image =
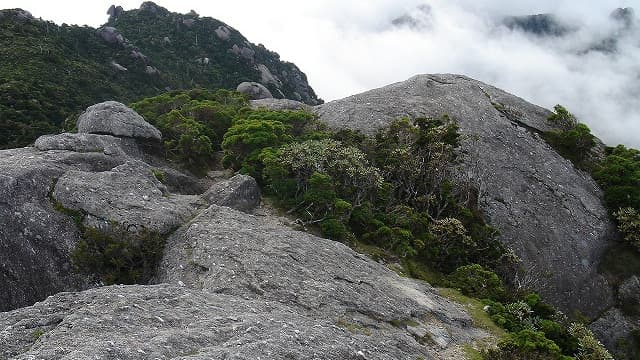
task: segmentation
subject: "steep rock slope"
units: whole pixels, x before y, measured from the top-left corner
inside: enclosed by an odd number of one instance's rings
[[[460,177],[472,181],[480,192],[479,197],[480,203],[491,224],[500,229],[500,239],[513,248],[521,259],[526,276],[513,276],[515,281],[535,288],[561,309],[571,314],[576,310],[593,318],[613,304],[612,291],[605,278],[598,273],[598,264],[614,229],[601,202],[601,192],[593,180],[585,173],[576,169],[543,141],[537,133],[551,129],[546,122],[548,111],[484,83],[459,75],[420,75],[405,81],[325,104],[315,108],[321,119],[334,128],[350,128],[372,133],[399,117],[441,116],[446,113],[458,121],[465,138],[462,145],[465,160],[460,172]]]
[[[434,289],[423,283],[404,278],[339,243],[292,230],[267,218],[260,218],[225,207],[213,205],[176,232],[169,241],[158,281],[172,283],[152,286],[113,286],[76,293],[61,293],[33,306],[0,314],[0,358],[28,359],[34,357],[45,359],[64,358],[79,359],[101,357],[128,359],[184,358],[195,359],[225,358],[244,359],[264,358],[327,359],[463,359],[461,345],[488,338],[488,334],[472,325],[472,320],[459,306],[439,296]]]
[[[63,213],[64,208],[78,211],[84,224],[98,228],[108,227],[114,222],[131,230],[141,227],[165,233],[177,227],[190,218],[197,208],[205,206],[205,202],[197,196],[173,194],[167,186],[155,179],[149,159],[140,148],[136,139],[94,134],[77,133],[43,136],[36,141],[35,147],[20,148],[0,151],[0,252],[0,299],[0,312],[32,304],[58,292],[84,289],[91,285],[86,278],[75,273],[69,256],[80,239],[80,233],[73,219]],[[182,187],[198,188],[197,181],[175,170],[163,169],[167,184],[182,182]]]
[[[0,120],[0,149],[24,146],[31,143],[40,135],[58,132],[66,118],[94,103],[109,100],[129,102],[156,95],[171,89],[188,89],[196,87],[236,89],[239,84],[246,81],[259,82],[268,88],[274,97],[295,99],[313,105],[321,102],[307,82],[305,74],[292,63],[281,61],[278,54],[260,45],[252,44],[236,30],[221,21],[192,13],[182,14],[172,13],[152,2],[145,2],[139,9],[112,11],[108,23],[98,29],[65,24],[59,25],[32,17],[30,13],[20,9],[0,10]]]

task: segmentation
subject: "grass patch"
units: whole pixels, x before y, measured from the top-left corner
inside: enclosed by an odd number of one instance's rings
[[[486,330],[493,335],[500,337],[504,335],[505,331],[494,323],[487,312],[483,309],[485,305],[479,300],[468,297],[454,289],[446,288],[437,288],[440,295],[458,303],[462,305],[471,316],[475,326]]]
[[[465,359],[468,360],[484,360],[484,357],[483,357],[481,352],[478,350],[472,347],[471,345],[466,344],[464,345],[463,346],[463,350],[465,355]]]
[[[32,337],[34,341],[34,342],[38,340],[41,336],[45,334],[45,332],[43,329],[39,328],[32,332]]]
[[[166,178],[165,174],[162,170],[153,168],[155,169],[153,169],[151,170],[155,178],[159,181],[164,184],[166,180]]]
[[[427,282],[433,286],[445,286],[448,284],[445,275],[437,271],[430,268],[425,264],[412,259],[404,259],[402,262],[403,269],[408,276],[417,279],[422,280]]]
[[[355,334],[362,334],[367,336],[371,336],[371,331],[366,327],[360,324],[356,323],[350,323],[343,319],[338,319],[337,324],[339,326],[348,330],[350,333]]]

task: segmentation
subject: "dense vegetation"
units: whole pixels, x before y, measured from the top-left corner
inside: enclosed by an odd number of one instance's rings
[[[289,76],[279,76],[282,83],[279,91],[270,85],[274,96],[294,98],[297,93],[307,94],[300,100],[312,103],[319,101],[306,82],[306,77],[293,64],[281,62],[278,55],[262,47],[251,44],[239,33],[232,29],[227,41],[220,40],[213,32],[224,23],[211,18],[201,18],[194,14],[183,15],[172,13],[156,5],[124,12],[117,17],[112,17],[107,25],[114,26],[123,37],[123,43],[105,41],[94,28],[63,24],[59,26],[51,22],[34,19],[21,10],[0,10],[0,124],[0,149],[28,145],[39,135],[59,132],[66,118],[80,112],[90,105],[107,100],[117,100],[125,103],[160,94],[170,89],[188,89],[196,87],[235,89],[241,81],[262,81],[256,63],[265,64],[272,72],[283,71]],[[228,51],[233,44],[250,48],[254,53],[251,60]]]

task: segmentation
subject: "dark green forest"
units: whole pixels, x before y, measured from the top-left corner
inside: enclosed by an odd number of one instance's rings
[[[24,11],[17,9],[0,11],[0,149],[24,146],[34,141],[39,135],[58,132],[62,129],[65,119],[76,115],[90,105],[107,100],[114,100],[127,103],[175,89],[189,89],[194,87],[235,89],[238,84],[245,81],[261,81],[261,73],[257,67],[260,63],[275,74],[288,74],[279,76],[282,85],[267,84],[275,97],[297,98],[302,93],[300,100],[313,104],[320,101],[306,82],[306,76],[293,64],[280,61],[279,55],[259,45],[253,45],[236,30],[217,20],[192,13],[185,15],[173,13],[153,4],[139,9],[122,12],[117,18],[112,16],[106,26],[115,27],[114,37],[105,39],[100,30],[89,27],[54,23],[26,16]],[[247,48],[250,56],[241,56],[230,51],[234,45]],[[221,39],[214,31],[220,27],[229,28],[228,39]]]

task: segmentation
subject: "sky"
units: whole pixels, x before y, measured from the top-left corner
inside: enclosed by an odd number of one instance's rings
[[[640,0],[484,0],[319,0],[311,1],[289,0],[243,0],[225,1],[159,0],[155,2],[171,11],[185,13],[193,9],[202,16],[211,16],[224,22],[238,30],[253,43],[261,43],[280,54],[282,59],[296,64],[307,74],[309,83],[326,102],[406,79],[416,74],[431,73],[458,73],[480,80],[503,89],[536,104],[549,108],[562,103],[609,145],[621,143],[640,148],[640,29],[623,38],[616,55],[581,51],[617,29],[609,19],[610,12],[618,7],[633,7],[640,17]],[[20,7],[29,11],[35,16],[58,23],[98,26],[107,21],[106,11],[112,3],[127,9],[140,7],[141,0],[42,1],[28,0],[0,0],[0,8]],[[554,13],[564,22],[580,29],[563,38],[542,39],[496,26],[502,16],[523,14]],[[413,28],[391,26],[391,20],[408,13],[420,20],[420,26]],[[417,9],[424,3],[430,6],[428,13]]]

